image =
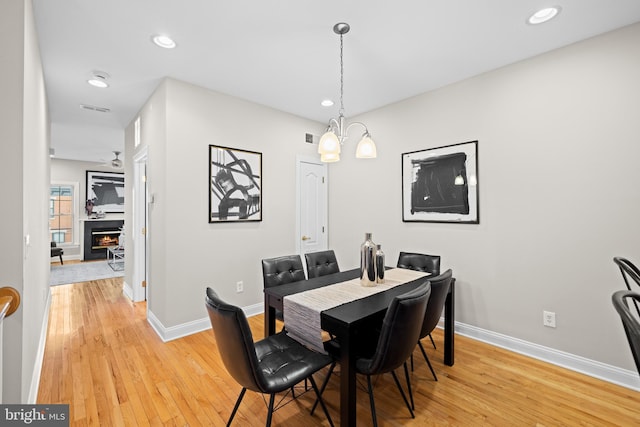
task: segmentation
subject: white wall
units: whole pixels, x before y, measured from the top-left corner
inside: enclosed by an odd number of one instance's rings
[[[457,279],[456,321],[630,370],[635,370],[621,323],[610,301],[611,293],[625,286],[611,258],[621,255],[640,263],[639,247],[640,175],[640,101],[640,23],[374,111],[356,118],[367,124],[378,146],[378,159],[366,161],[353,158],[354,145],[343,148],[343,161],[330,165],[330,246],[337,251],[341,267],[357,264],[359,246],[366,232],[373,232],[373,240],[385,249],[388,264],[396,262],[399,250],[408,250],[442,255],[443,268],[452,268]],[[479,139],[480,225],[402,223],[401,198],[401,153]],[[542,326],[542,310],[556,311],[557,329]]]
[[[268,108],[184,83],[169,79],[160,86],[141,114],[141,139],[149,148],[148,186],[156,201],[150,208],[150,273],[149,294],[150,310],[166,329],[206,318],[204,303],[205,287],[212,286],[226,299],[241,306],[263,304],[263,287],[260,262],[262,258],[295,253],[295,158],[297,154],[313,154],[317,147],[304,143],[305,132],[320,133],[323,125]],[[263,152],[263,222],[208,224],[208,156],[209,144]],[[244,293],[236,294],[236,281],[244,281]]]
[[[0,286],[12,286],[21,294],[21,306],[14,314],[4,320],[2,396],[3,403],[20,403],[35,402],[47,322],[49,287],[49,259],[48,212],[49,176],[48,147],[49,143],[47,106],[39,51],[33,18],[31,1],[2,2],[0,12],[0,94],[0,156],[3,160],[0,176],[5,184],[3,193],[6,201],[0,223],[0,232],[7,243],[0,250]]]

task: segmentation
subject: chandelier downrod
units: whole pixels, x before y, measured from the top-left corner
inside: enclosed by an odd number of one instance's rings
[[[338,118],[331,118],[328,124],[326,133],[321,137],[317,152],[321,154],[321,161],[326,162],[335,162],[340,160],[341,147],[347,138],[347,133],[355,124],[364,127],[364,132],[356,150],[356,157],[361,158],[374,158],[377,156],[375,143],[374,143],[366,126],[360,122],[353,122],[346,126],[344,114],[344,71],[343,48],[343,35],[350,31],[350,26],[346,23],[338,23],[333,26],[333,31],[340,36],[340,106]]]

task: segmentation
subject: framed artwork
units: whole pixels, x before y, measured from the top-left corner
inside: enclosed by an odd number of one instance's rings
[[[252,221],[262,221],[262,185],[261,181],[262,153],[213,145],[209,145],[209,223]]]
[[[86,171],[86,203],[85,208],[88,214],[101,212],[108,213],[124,213],[125,181],[125,173],[92,171]]]
[[[402,154],[402,205],[404,222],[445,222],[479,224],[478,195],[478,141],[468,142],[405,153]]]

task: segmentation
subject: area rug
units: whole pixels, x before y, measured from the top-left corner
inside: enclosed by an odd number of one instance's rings
[[[65,265],[51,265],[50,286],[83,282],[94,280],[104,279],[124,276],[124,271],[114,271],[107,263],[107,261],[96,261],[92,262],[84,262]]]

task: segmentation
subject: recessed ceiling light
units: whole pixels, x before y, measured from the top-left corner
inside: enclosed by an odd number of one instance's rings
[[[157,46],[168,49],[171,49],[176,47],[176,42],[168,36],[162,35],[155,35],[157,36],[153,36],[152,40]]]
[[[325,107],[329,107],[334,105],[334,103],[333,101],[329,99],[324,99],[326,100],[321,101],[321,105]]]
[[[105,88],[109,87],[107,80],[109,78],[109,74],[105,72],[99,71],[94,71],[92,75],[87,81],[87,83],[95,87],[100,88]]]
[[[92,78],[87,81],[89,84],[95,87],[101,88],[105,88],[109,87],[108,83],[107,83],[103,80]]]
[[[543,23],[548,21],[557,16],[561,9],[559,6],[550,7],[544,8],[538,11],[529,17],[527,23],[534,25]]]

